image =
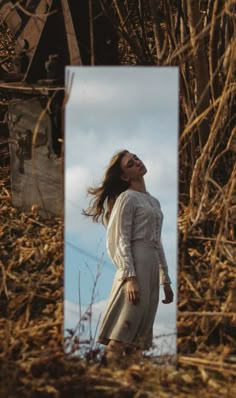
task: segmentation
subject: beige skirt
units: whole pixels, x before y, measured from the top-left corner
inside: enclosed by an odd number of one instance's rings
[[[102,344],[108,345],[110,339],[116,340],[142,349],[147,349],[152,346],[153,332],[153,325],[159,301],[159,269],[158,250],[154,247],[142,241],[135,241],[132,245],[132,251],[137,278],[140,289],[140,299],[139,304],[135,305],[130,302],[128,298],[126,282],[118,280],[118,272],[116,273],[109,299],[107,308],[102,320],[97,341]]]

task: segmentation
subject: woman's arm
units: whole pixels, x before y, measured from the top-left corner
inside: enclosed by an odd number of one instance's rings
[[[129,301],[133,304],[136,305],[139,303],[140,299],[140,290],[137,278],[135,277],[130,277],[126,279],[127,287],[127,292]]]
[[[161,239],[160,240],[159,254],[160,262],[160,283],[163,284],[165,299],[161,301],[163,302],[161,303],[168,304],[172,302],[173,302],[174,295],[171,286],[171,282],[170,278],[168,274],[168,267],[164,251],[163,245]]]
[[[160,283],[164,285],[166,284],[170,284],[171,282],[168,272],[168,267],[164,251],[162,241],[160,240],[159,254],[160,262]]]
[[[114,263],[118,269],[120,274],[119,280],[123,280],[131,277],[136,276],[132,254],[131,247],[132,228],[135,209],[134,197],[131,196],[124,192],[117,199],[112,211],[107,230],[107,247],[108,253]]]
[[[165,285],[164,283],[164,287],[165,299],[161,301],[163,302],[161,303],[168,304],[170,303],[173,302],[174,295],[170,284],[166,283]]]

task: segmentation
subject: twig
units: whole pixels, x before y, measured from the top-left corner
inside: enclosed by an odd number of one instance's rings
[[[185,274],[184,278],[187,283],[190,287],[191,289],[195,294],[198,298],[202,299],[202,298],[195,288],[194,287],[187,276]]]
[[[40,91],[39,92],[47,94],[47,91],[64,91],[64,86],[50,86],[42,85],[42,86],[30,84],[24,85],[25,84],[13,83],[8,83],[0,82],[0,87],[3,88],[14,90],[18,90],[34,92]]]
[[[209,316],[230,317],[236,317],[236,313],[234,312],[226,312],[208,311],[178,311],[178,315],[179,317],[200,316]]]
[[[179,356],[178,361],[179,363],[191,365],[196,366],[202,365],[207,368],[213,370],[221,372],[223,371],[227,373],[227,374],[231,374],[236,375],[236,365],[227,363],[222,362],[224,361],[219,361],[219,362],[201,358],[183,356]]]
[[[21,5],[20,6],[20,1],[19,1],[11,7],[11,10],[15,8],[15,7],[19,8],[22,12],[30,17],[41,19],[44,21],[45,17],[52,15],[58,12],[58,10],[54,10],[48,13],[42,13],[44,14],[36,13],[32,13],[30,12],[25,8]]]
[[[206,236],[198,236],[188,235],[189,240],[190,239],[207,240],[212,241],[216,241],[217,237],[214,238]],[[231,241],[226,239],[225,240],[223,236],[222,239],[222,243],[228,243],[226,244],[236,245],[236,242],[235,241]]]

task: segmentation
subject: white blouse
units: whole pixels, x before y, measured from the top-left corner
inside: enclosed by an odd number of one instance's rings
[[[132,256],[131,246],[133,241],[141,240],[153,246],[157,247],[160,261],[160,284],[171,283],[168,273],[168,268],[161,240],[161,233],[163,218],[163,214],[161,210],[159,201],[148,193],[144,193],[129,189],[120,194],[117,198],[111,213],[107,228],[107,236],[106,243],[108,254],[120,273],[119,280],[122,280],[128,277],[135,276],[135,269]]]

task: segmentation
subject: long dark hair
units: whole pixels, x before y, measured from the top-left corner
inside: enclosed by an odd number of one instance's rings
[[[104,224],[108,223],[112,209],[119,194],[127,190],[129,186],[129,182],[121,180],[121,176],[123,172],[121,168],[121,161],[124,155],[130,151],[127,150],[122,150],[115,154],[112,158],[108,166],[106,171],[101,185],[97,187],[89,187],[87,191],[89,194],[94,196],[90,201],[88,209],[82,211],[82,214],[86,216],[91,216],[94,222],[98,222],[100,221]]]

